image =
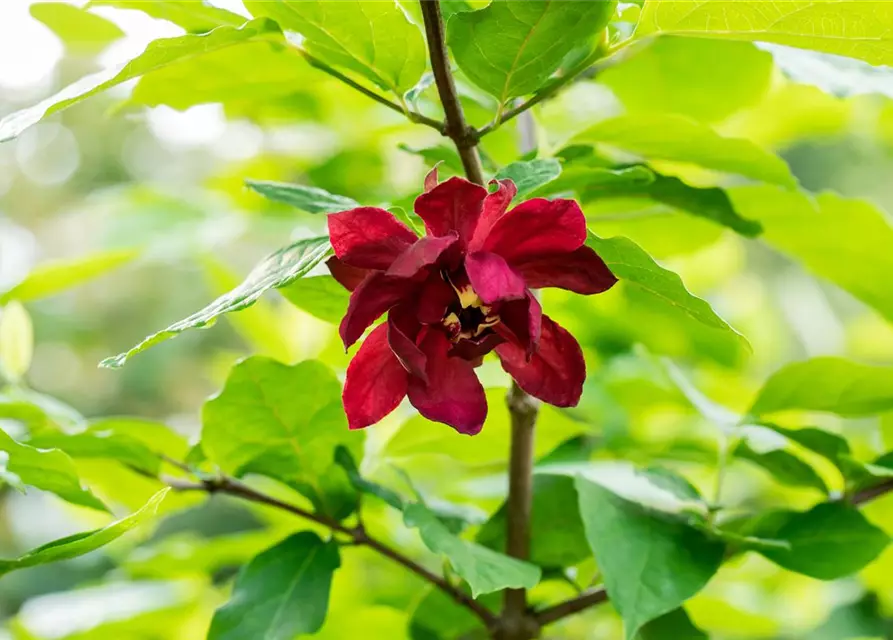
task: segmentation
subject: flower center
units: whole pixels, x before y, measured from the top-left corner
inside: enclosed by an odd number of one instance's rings
[[[464,274],[457,277],[444,272],[443,277],[455,291],[457,299],[449,305],[442,322],[453,342],[457,342],[462,339],[472,339],[480,337],[486,330],[500,322],[499,316],[492,312],[491,307],[484,304],[470,284],[466,283],[457,285],[456,280],[461,280]]]

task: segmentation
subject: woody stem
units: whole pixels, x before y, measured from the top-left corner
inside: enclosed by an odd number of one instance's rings
[[[507,507],[507,534],[506,551],[508,555],[523,560],[529,557],[534,431],[538,410],[537,402],[514,383],[506,399],[512,424],[509,469],[509,485]],[[451,72],[439,0],[420,0],[432,69],[439,95],[445,114],[444,132],[455,144],[468,179],[480,185],[484,185],[484,176],[477,144],[476,132],[466,121]],[[526,640],[538,636],[539,626],[528,611],[526,591],[522,589],[507,590],[496,636],[503,640]]]

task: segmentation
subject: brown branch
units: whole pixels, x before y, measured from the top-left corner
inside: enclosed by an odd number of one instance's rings
[[[893,491],[893,477],[873,486],[871,486],[863,489],[855,493],[850,500],[851,504],[858,506],[871,501]]]
[[[380,104],[407,117],[413,122],[426,125],[445,135],[444,130],[444,123],[408,109],[384,97],[362,85],[324,62],[313,56],[303,49],[297,48],[298,53],[306,59],[311,66],[332,76]]]
[[[394,561],[439,589],[459,605],[468,609],[477,616],[488,629],[495,628],[497,621],[496,615],[463,591],[449,583],[446,579],[433,573],[421,565],[376,538],[370,536],[363,526],[348,527],[330,517],[308,511],[302,508],[263,493],[234,478],[223,476],[196,482],[164,477],[161,479],[177,491],[201,491],[211,494],[219,493],[236,497],[252,502],[274,507],[323,526],[333,531],[348,536],[353,544],[370,547],[382,555]]]
[[[467,124],[451,72],[448,53],[444,33],[444,25],[438,0],[420,0],[432,70],[445,115],[445,124],[443,133],[453,141],[461,158],[464,170],[469,180],[478,184],[484,185],[484,177],[479,154],[476,146],[477,138],[473,129]]]
[[[534,613],[534,618],[541,627],[589,608],[603,603],[608,600],[608,595],[604,587],[598,587],[587,591],[575,597],[546,608],[540,610]]]

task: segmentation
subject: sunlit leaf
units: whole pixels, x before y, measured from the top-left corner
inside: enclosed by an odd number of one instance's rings
[[[129,358],[154,345],[174,337],[187,330],[206,327],[214,323],[220,315],[240,310],[250,306],[267,291],[271,289],[284,287],[307,274],[310,270],[330,255],[331,247],[328,237],[322,236],[297,241],[269,256],[256,267],[240,285],[228,293],[220,297],[198,312],[148,337],[128,351],[105,360],[99,365],[108,368],[117,368],[123,366]]]
[[[246,186],[261,195],[270,200],[287,204],[310,213],[333,213],[359,207],[359,203],[349,198],[343,196],[332,194],[322,189],[303,185],[264,181],[246,180]]]
[[[239,28],[224,26],[202,35],[189,35],[152,41],[144,52],[123,66],[110,68],[87,76],[66,87],[56,94],[33,106],[14,113],[0,120],[0,143],[16,137],[23,131],[43,119],[100,92],[132,79],[174,63],[252,39],[278,35],[278,29],[272,21],[259,18]]]
[[[893,6],[883,1],[851,2],[829,2],[825,0],[806,2],[767,2],[744,0],[700,0],[693,2],[680,2],[672,0],[646,0],[636,32],[637,38],[660,33],[769,42],[822,51],[861,59],[876,65],[893,63],[893,35],[886,27],[893,22]]]
[[[292,640],[300,635],[311,634],[319,630],[325,620],[333,574],[341,563],[336,541],[324,542],[313,532],[300,532],[256,556],[243,568],[236,580],[231,600],[215,612],[207,638],[211,640],[242,640],[248,638],[263,638],[267,640]]]
[[[8,290],[0,294],[0,305],[10,300],[27,301],[51,296],[108,273],[134,260],[140,253],[134,250],[117,250],[91,254],[79,259],[64,260],[43,264],[36,268],[24,279]]]
[[[121,9],[132,9],[141,11],[155,18],[167,20],[182,27],[187,31],[193,33],[203,33],[220,26],[240,26],[248,20],[244,17],[226,10],[214,6],[206,0],[90,0],[88,6],[109,6]]]
[[[316,276],[318,277],[302,278],[287,286],[279,289],[280,294],[295,306],[320,319],[335,325],[339,324],[346,311],[350,293],[331,276]]]
[[[55,449],[41,449],[17,442],[4,431],[0,431],[0,465],[8,482],[11,474],[18,479],[17,484],[28,485],[46,491],[52,492],[70,503],[107,512],[106,506],[88,489],[82,487],[74,464],[67,454]]]
[[[605,27],[614,12],[616,1],[606,0],[595,3],[561,2],[513,2],[506,0],[499,0],[477,11],[456,14],[449,20],[447,40],[458,66],[471,81],[495,97],[502,105],[510,98],[530,93],[540,88],[559,67],[566,54]]]
[[[762,387],[750,410],[751,414],[757,416],[783,410],[796,409],[830,412],[845,416],[857,416],[872,415],[893,409],[893,369],[866,365],[834,357],[822,357],[787,365],[771,376]]]
[[[143,443],[127,435],[108,430],[92,429],[84,432],[71,434],[59,432],[55,433],[49,432],[37,435],[28,441],[28,445],[43,449],[58,449],[75,458],[89,458],[112,459],[145,473],[157,476],[161,462],[160,456]]]
[[[676,609],[703,588],[720,566],[726,548],[722,542],[708,538],[706,534],[680,521],[649,514],[638,505],[623,499],[592,481],[578,476],[579,506],[589,543],[605,582],[610,599],[623,618],[627,640],[634,638],[643,625]]]
[[[33,355],[34,341],[33,328],[30,316],[24,307],[17,302],[11,302],[0,310],[0,374],[12,382],[18,382],[30,367]]]
[[[111,43],[124,36],[124,32],[114,23],[98,15],[64,2],[36,2],[29,7],[31,15],[52,30],[65,44],[72,51],[80,53],[96,53]]]
[[[515,559],[474,543],[466,541],[456,536],[424,505],[417,503],[406,506],[404,513],[404,520],[407,526],[418,528],[422,539],[428,548],[447,557],[458,575],[468,582],[474,596],[508,588],[531,588],[539,582],[540,576],[539,568],[529,563]]]
[[[166,488],[157,493],[139,510],[102,528],[69,536],[36,548],[15,560],[0,560],[0,574],[23,568],[65,560],[78,557],[107,545],[132,529],[153,517],[170,489]]]
[[[681,116],[669,114],[652,114],[648,115],[627,115],[606,119],[588,128],[574,137],[574,142],[602,144],[635,154],[647,159],[666,160],[692,164],[724,173],[737,174],[756,180],[788,187],[796,186],[796,182],[785,162],[775,155],[744,139],[723,137],[707,126]]]
[[[766,451],[756,450],[744,439],[734,450],[734,455],[739,458],[747,460],[761,467],[782,483],[788,485],[816,489],[823,493],[827,493],[828,489],[825,483],[812,466],[791,452],[781,449],[774,449]]]
[[[304,39],[302,46],[312,54],[329,63],[342,66],[361,74],[381,87],[401,95],[417,83],[425,69],[426,50],[419,26],[410,22],[395,2],[345,0],[338,2],[328,2],[321,0],[246,0],[245,5],[254,16],[266,16],[277,21],[283,29],[300,33]]]
[[[562,169],[561,165],[555,158],[546,158],[514,162],[500,169],[493,178],[498,179],[511,179],[515,184],[518,191],[516,198],[521,199],[546,184],[559,177]]]

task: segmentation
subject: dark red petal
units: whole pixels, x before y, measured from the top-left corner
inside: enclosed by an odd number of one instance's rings
[[[380,271],[371,272],[351,294],[347,311],[339,327],[339,332],[346,348],[348,348],[360,338],[365,330],[383,314],[402,299],[410,296],[419,285],[407,279],[390,277]]]
[[[516,262],[513,266],[523,277],[528,287],[536,289],[550,287],[557,287],[585,295],[597,294],[609,290],[618,280],[591,247],[584,245],[573,252],[533,258],[522,262]]]
[[[542,333],[538,349],[529,362],[523,349],[509,342],[496,347],[497,354],[502,362],[503,367],[516,381],[522,389],[531,395],[555,406],[564,407],[576,406],[580,398],[586,373],[582,350],[574,337],[547,316],[542,317]]]
[[[465,269],[472,287],[484,303],[489,304],[505,300],[516,300],[524,298],[526,293],[526,287],[524,279],[508,265],[504,258],[497,254],[482,251],[468,254],[465,260]]]
[[[550,254],[572,252],[584,244],[587,233],[584,215],[576,202],[569,200],[547,200],[540,197],[522,203],[497,220],[480,248],[500,254],[511,264]]]
[[[424,179],[424,192],[426,193],[430,191],[438,185],[438,167],[440,163],[438,161],[426,175]]]
[[[407,374],[389,347],[387,337],[387,325],[381,325],[371,332],[348,366],[342,398],[350,429],[360,429],[376,423],[396,408],[407,393]]]
[[[542,320],[542,309],[540,303],[529,291],[525,300],[508,302],[501,306],[498,313],[502,322],[493,327],[495,331],[501,335],[508,341],[523,349],[529,359],[536,350],[540,339]]]
[[[460,246],[465,247],[472,237],[480,215],[483,202],[487,195],[485,188],[458,177],[453,177],[416,198],[414,210],[424,220],[428,236],[443,236],[454,230],[458,235]]]
[[[454,231],[439,237],[427,236],[419,239],[396,258],[388,269],[387,274],[391,276],[410,278],[414,276],[421,270],[426,267],[437,263],[441,256],[457,242],[458,236]]]
[[[431,330],[422,341],[421,347],[427,356],[428,385],[416,377],[409,377],[408,394],[410,401],[422,415],[431,420],[448,424],[463,434],[474,435],[481,430],[487,414],[487,405],[484,390],[476,376],[472,364],[461,358],[447,356],[451,343],[441,331]]]
[[[350,266],[339,259],[335,255],[327,260],[326,264],[331,274],[336,281],[349,291],[353,291],[362,281],[365,277],[369,275],[369,270]]]
[[[476,339],[462,339],[453,345],[449,353],[450,356],[462,358],[471,362],[476,367],[479,363],[481,358],[492,351],[497,346],[505,342],[505,338],[495,333],[492,333]]]
[[[426,364],[427,358],[423,351],[416,345],[416,340],[422,327],[417,319],[414,305],[403,303],[392,308],[389,313],[388,320],[388,343],[405,370],[427,382]]]
[[[422,323],[429,324],[439,323],[444,318],[448,306],[457,300],[456,294],[452,287],[443,278],[439,273],[431,273],[421,288],[419,294],[417,317]]]
[[[481,215],[472,240],[469,244],[469,251],[478,251],[483,244],[497,220],[505,214],[510,203],[517,193],[517,188],[511,180],[507,180],[491,181],[491,186],[495,181],[498,186],[497,191],[488,194],[483,203]]]
[[[328,226],[331,243],[337,257],[351,266],[369,269],[387,269],[390,265],[404,250],[418,239],[413,232],[390,213],[382,209],[371,207],[362,207],[342,212],[328,215]]]

